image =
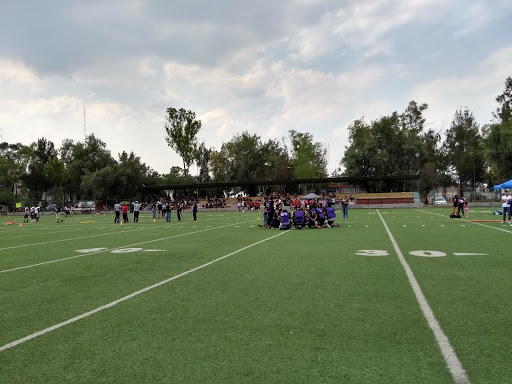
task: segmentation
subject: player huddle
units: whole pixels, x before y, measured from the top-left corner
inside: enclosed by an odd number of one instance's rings
[[[296,229],[311,228],[331,228],[334,224],[336,217],[335,209],[329,204],[325,207],[320,204],[311,204],[305,209],[299,208],[292,213],[285,209],[281,208],[279,204],[275,205],[273,201],[270,199],[265,201],[264,210],[263,225],[259,225],[264,228],[277,228],[283,230],[294,228]]]

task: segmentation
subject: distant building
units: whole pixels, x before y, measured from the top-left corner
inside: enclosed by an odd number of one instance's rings
[[[332,193],[341,194],[350,194],[361,193],[362,191],[360,187],[358,186],[350,185],[346,184],[348,185],[330,185],[328,190],[334,192]]]

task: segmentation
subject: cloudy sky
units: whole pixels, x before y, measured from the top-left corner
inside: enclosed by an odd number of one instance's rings
[[[84,108],[86,109],[86,134],[93,133],[105,142],[115,158],[122,150],[133,151],[158,172],[166,173],[172,165],[181,165],[181,160],[165,143],[164,119],[166,108],[173,107],[195,111],[203,126],[198,138],[209,147],[219,148],[235,134],[245,130],[260,135],[263,140],[285,137],[290,129],[313,134],[316,141],[328,144],[330,173],[337,167],[347,144],[347,124],[363,115],[368,122],[395,111],[403,112],[410,100],[428,104],[427,121],[429,127],[442,131],[448,128],[457,108],[469,107],[480,124],[488,123],[497,105],[494,98],[504,90],[505,79],[512,74],[512,1],[508,0],[358,0],[203,1],[191,0],[122,0],[55,1],[21,0],[2,3],[0,15],[0,141],[30,143],[43,136],[58,145],[66,138],[84,141]]]

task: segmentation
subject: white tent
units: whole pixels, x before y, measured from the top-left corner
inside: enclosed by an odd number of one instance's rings
[[[301,199],[307,199],[305,200],[316,199],[321,199],[322,197],[314,193],[310,193],[306,195],[301,197]]]

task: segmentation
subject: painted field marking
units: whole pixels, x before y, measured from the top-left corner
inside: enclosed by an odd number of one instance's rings
[[[63,233],[67,231],[71,230],[71,228],[62,228],[61,230],[57,231],[48,232],[40,233],[31,233],[11,236],[7,236],[3,237],[4,240],[13,238],[24,237],[39,235],[53,234],[56,233]]]
[[[109,233],[105,233],[99,234],[80,237],[56,240],[52,240],[44,242],[27,244],[15,246],[0,248],[0,251],[3,250],[13,249],[27,247],[37,245],[44,245],[53,243],[71,241],[85,239],[94,237],[107,236],[118,234],[120,232],[111,232]],[[144,230],[144,228],[139,228],[141,229],[135,229],[123,231],[123,233]]]
[[[163,285],[194,272],[207,267],[215,263],[267,241],[286,233],[289,231],[285,231],[251,244],[199,266],[147,287],[111,302],[97,308],[62,322],[6,344],[0,347],[0,352],[9,349],[35,338],[90,316],[101,311],[112,307],[118,304]]]
[[[501,231],[508,233],[512,233],[512,231],[497,227],[484,224],[467,220],[465,221],[470,223],[488,228],[496,230]],[[443,217],[443,218],[447,218],[446,216],[441,214],[435,213],[431,213],[431,214]],[[446,225],[441,225],[441,227],[444,227]],[[421,210],[420,212],[422,212]],[[462,220],[464,220],[463,218]]]
[[[425,225],[421,225],[423,227],[427,227]]]
[[[413,256],[422,257],[434,257],[434,258],[447,256],[447,253],[441,251],[425,250],[417,250],[415,251],[410,251],[409,254]],[[389,256],[388,251],[384,250],[377,250],[358,250],[354,255],[369,256]],[[484,255],[488,255],[483,253],[453,253],[454,256],[463,256]]]
[[[82,254],[74,256],[58,259],[48,261],[40,263],[19,267],[14,268],[5,270],[0,270],[0,273],[5,273],[23,269],[25,269],[52,263],[69,260],[77,258],[96,254],[105,252],[109,249],[106,249],[95,252]],[[125,245],[120,247],[114,248],[112,249],[118,249],[140,245],[158,241],[166,240],[190,235],[226,227],[232,226],[234,224],[227,224],[229,225],[220,226],[209,229],[200,230],[182,234],[151,240],[141,242],[129,245]],[[250,221],[246,221],[247,223]]]
[[[143,227],[142,225],[136,225],[141,228],[125,230],[118,230],[117,232],[105,233],[93,235],[84,236],[75,238],[71,238],[56,240],[52,240],[43,242],[27,244],[15,246],[0,248],[0,251],[4,250],[13,249],[32,246],[37,245],[43,245],[61,242],[71,241],[78,240],[95,237],[112,235],[126,233],[135,231],[139,231],[151,229],[156,229],[167,228],[164,226],[160,226],[148,225]],[[220,219],[215,219],[213,220],[207,220],[210,221],[216,221]],[[119,225],[115,226],[119,228]],[[183,228],[182,226],[177,228]],[[210,228],[210,226],[206,228]]]
[[[408,264],[392,234],[378,209],[377,210],[398,258],[404,269],[414,293],[426,320],[433,333],[438,344],[444,359],[455,383],[460,384],[469,384],[470,382],[468,377],[448,338],[442,329],[433,312],[412,270]]]

